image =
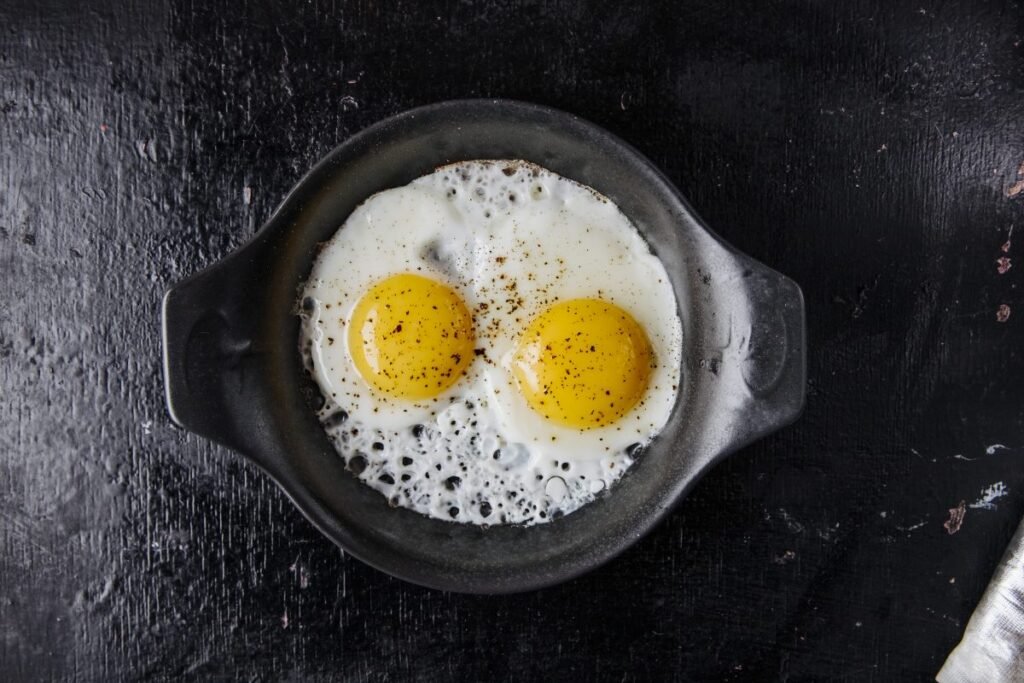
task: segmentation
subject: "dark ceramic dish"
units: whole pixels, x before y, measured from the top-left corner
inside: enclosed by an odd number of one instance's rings
[[[715,463],[734,450],[795,420],[803,406],[805,381],[804,314],[801,290],[791,281],[728,246],[707,229],[671,183],[633,148],[600,128],[565,113],[518,101],[452,101],[410,111],[372,126],[335,149],[302,179],[258,234],[242,249],[172,288],[165,297],[163,324],[167,400],[172,418],[183,427],[239,451],[268,473],[322,532],[352,555],[392,575],[426,586],[461,592],[502,593],[534,589],[570,579],[614,557],[649,531]],[[622,480],[596,501],[561,519],[533,527],[477,527],[432,519],[407,510],[389,508],[386,498],[348,474],[313,413],[316,390],[303,373],[297,346],[299,321],[294,312],[298,288],[309,273],[319,242],[329,239],[355,207],[375,192],[407,183],[447,162],[489,158],[525,158],[610,196],[639,229],[668,269],[678,302],[684,331],[683,384],[669,423]]]

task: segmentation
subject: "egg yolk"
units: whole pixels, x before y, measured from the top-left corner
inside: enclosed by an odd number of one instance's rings
[[[473,358],[474,336],[471,314],[460,296],[445,284],[415,274],[398,274],[378,282],[365,293],[353,309],[348,328],[348,346],[356,368],[367,383],[384,394],[411,400],[431,398],[441,394],[459,379]]]
[[[653,364],[651,344],[643,329],[627,311],[611,303],[594,299],[573,299],[553,305],[530,322],[513,353],[511,371],[523,396],[533,409],[548,419],[574,428],[587,429],[612,424],[631,410],[642,397],[647,387]]]

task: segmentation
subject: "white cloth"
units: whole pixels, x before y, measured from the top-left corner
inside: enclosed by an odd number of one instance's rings
[[[935,679],[940,683],[1024,683],[1024,521],[1015,534],[981,600],[971,617],[961,641],[951,653]]]

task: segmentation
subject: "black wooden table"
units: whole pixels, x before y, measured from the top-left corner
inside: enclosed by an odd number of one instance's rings
[[[927,680],[956,642],[1024,508],[1024,28],[1021,2],[852,1],[660,4],[549,2],[170,2],[5,2],[0,3],[0,673],[2,680],[228,678],[271,680]],[[726,240],[800,282],[807,297],[810,377],[807,409],[799,423],[734,456],[703,480],[667,523],[611,564],[566,585],[525,595],[495,598],[444,594],[392,580],[345,555],[318,534],[263,475],[236,455],[172,427],[163,407],[158,305],[166,286],[219,259],[248,239],[306,169],[345,137],[390,114],[445,98],[515,97],[565,109],[611,129],[650,156]],[[966,514],[959,529],[944,524],[962,500]]]

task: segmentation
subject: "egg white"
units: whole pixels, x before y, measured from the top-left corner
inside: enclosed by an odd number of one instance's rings
[[[345,410],[348,426],[328,430],[343,456],[360,453],[359,475],[398,504],[441,518],[487,523],[498,521],[532,523],[574,510],[617,479],[630,464],[629,446],[646,444],[668,422],[680,385],[682,328],[671,283],[664,267],[616,204],[591,189],[524,161],[481,161],[446,166],[405,186],[376,194],[358,207],[320,253],[304,290],[303,344],[315,379],[327,401],[324,416]],[[531,319],[553,303],[575,298],[599,298],[625,308],[647,332],[656,361],[646,394],[630,412],[611,426],[580,430],[553,423],[531,409],[513,381],[508,366],[517,341]],[[478,354],[462,379],[433,400],[411,401],[387,397],[370,388],[356,370],[347,347],[346,324],[357,301],[375,282],[406,271],[443,281],[460,294],[473,314]],[[518,500],[506,505],[499,499],[510,490]],[[415,452],[414,465],[402,465],[404,454]],[[459,486],[441,486],[455,477]],[[414,424],[421,433],[410,438]]]

